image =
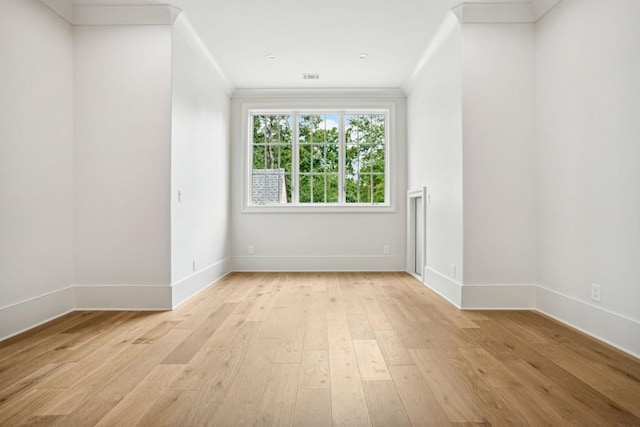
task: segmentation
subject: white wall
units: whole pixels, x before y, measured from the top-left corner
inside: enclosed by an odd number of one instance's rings
[[[537,24],[463,24],[462,73],[454,55],[461,52],[455,33],[442,31],[425,55],[426,65],[421,73],[407,84],[408,96],[409,161],[408,188],[427,185],[432,196],[428,212],[427,284],[463,308],[534,308],[636,355],[640,354],[640,219],[640,144],[640,29],[636,24],[640,3],[633,1],[563,0]],[[444,221],[433,229],[437,215],[443,211],[436,196],[438,179],[463,179],[459,209],[464,205],[464,231],[450,227],[445,244],[434,245],[434,234],[446,229]],[[448,275],[449,264],[464,258],[464,278],[457,281]],[[602,286],[602,303],[590,301],[591,282]],[[445,256],[464,247],[464,255],[452,261]],[[453,133],[457,128],[451,111],[463,125],[460,137]],[[449,150],[447,158],[432,147]],[[451,222],[462,214],[447,215]]]
[[[75,227],[75,285],[169,285],[171,280],[170,238],[171,74],[171,27],[167,25],[147,26],[80,26],[74,28],[75,44]]]
[[[535,197],[535,77],[534,44],[535,28],[533,24],[467,24],[463,25],[463,70],[462,81],[463,103],[464,249],[464,284],[535,284],[537,273]]]
[[[359,91],[357,95],[346,92],[328,97],[326,92],[309,92],[301,97],[281,92],[253,98],[246,96],[239,98],[235,94],[232,103],[232,158],[231,171],[232,232],[233,239],[232,250],[234,270],[404,270],[405,259],[406,137],[405,98],[380,98],[377,91]],[[392,147],[391,195],[395,208],[394,212],[320,213],[299,212],[291,213],[269,213],[243,212],[245,156],[247,119],[246,109],[248,105],[259,107],[306,108],[379,108],[383,105],[391,105],[395,112],[391,141]],[[384,255],[383,250],[385,245],[390,245],[390,254]],[[248,245],[254,246],[254,254],[248,255]]]
[[[68,295],[53,303],[54,309],[46,303],[36,311],[27,302],[17,317],[5,318],[3,308],[70,287],[73,280],[73,35],[71,25],[36,0],[3,0],[0,4],[0,312],[0,338],[47,319],[67,309]]]
[[[564,0],[537,24],[537,124],[538,138],[537,155],[538,173],[539,285],[552,293],[551,297],[570,299],[585,315],[591,306],[634,320],[636,329],[623,329],[627,336],[627,346],[640,355],[640,336],[637,332],[640,319],[640,92],[640,27],[637,22],[640,15],[640,2],[633,0]],[[586,314],[581,321],[568,305],[561,305],[555,313],[604,338],[616,336],[615,328],[601,329],[612,325],[590,323]],[[602,303],[593,302],[589,296],[592,282],[601,285]]]
[[[171,280],[174,285],[193,275],[211,269],[216,271],[211,275],[206,275],[193,285],[198,289],[211,283],[229,270],[230,244],[230,226],[229,177],[230,147],[229,124],[230,97],[226,93],[228,84],[219,71],[215,62],[194,31],[185,16],[181,14],[173,25],[172,40],[172,94],[171,249]],[[194,290],[188,290],[179,300],[190,296]],[[177,199],[181,192],[181,202]]]
[[[412,190],[425,186],[430,196],[430,202],[427,206],[427,251],[426,255],[427,269],[425,273],[426,282],[455,303],[460,304],[459,286],[463,279],[463,233],[462,176],[462,94],[461,90],[462,42],[459,23],[453,14],[448,13],[435,37],[436,43],[432,44],[425,54],[426,61],[407,89],[408,129],[408,189]],[[456,278],[452,274],[452,263],[457,266]]]

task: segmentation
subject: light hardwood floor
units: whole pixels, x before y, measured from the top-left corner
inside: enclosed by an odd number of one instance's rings
[[[604,426],[609,425],[640,426],[640,361],[532,312],[460,312],[408,275],[400,273],[234,273],[172,312],[75,312],[0,344],[0,425],[123,426],[129,425],[220,426],[262,425],[489,426]]]

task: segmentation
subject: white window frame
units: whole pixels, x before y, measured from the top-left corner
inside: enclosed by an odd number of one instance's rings
[[[326,101],[302,103],[294,101],[276,102],[272,107],[265,102],[242,103],[240,118],[243,124],[241,133],[243,168],[243,198],[242,213],[367,213],[391,213],[396,211],[396,198],[395,189],[397,173],[395,159],[397,127],[395,102],[361,102],[350,104]],[[287,204],[257,205],[251,203],[252,165],[252,135],[253,129],[251,116],[261,114],[277,114],[284,115],[293,114],[294,138],[297,138],[297,115],[308,114],[340,114],[339,132],[340,136],[339,195],[339,203],[299,203],[298,198],[299,163],[298,141],[293,140],[293,202]],[[345,203],[344,146],[346,142],[344,136],[344,118],[343,114],[385,114],[385,203]]]

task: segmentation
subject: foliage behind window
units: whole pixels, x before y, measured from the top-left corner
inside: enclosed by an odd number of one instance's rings
[[[255,205],[294,204],[306,205],[317,204],[382,204],[386,202],[387,161],[386,113],[353,114],[349,113],[334,113],[308,114],[290,113],[286,114],[252,114],[251,155],[251,203]]]

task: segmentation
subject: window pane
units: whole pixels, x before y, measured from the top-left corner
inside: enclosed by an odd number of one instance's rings
[[[358,146],[353,144],[346,145],[345,154],[345,173],[352,174],[357,173],[358,169],[357,163],[358,155]]]
[[[262,131],[262,116],[254,116],[253,119],[253,143],[264,143],[265,139],[264,133]]]
[[[361,174],[358,181],[359,193],[359,203],[371,203],[371,174]]]
[[[311,116],[299,116],[298,122],[299,124],[299,143],[307,143],[311,141]]]
[[[314,173],[320,173],[324,172],[324,145],[313,144],[311,152],[312,152],[312,168]]]
[[[311,203],[311,180],[309,175],[301,175],[299,178],[299,203]]]
[[[327,198],[326,203],[338,203],[339,199],[339,188],[338,183],[339,181],[337,173],[332,175],[327,175]]]
[[[339,114],[305,114],[299,116],[298,122],[299,134],[298,138],[299,148],[299,156],[300,190],[299,199],[300,203],[336,203],[339,199],[338,184],[339,180],[338,175],[340,154]]]
[[[372,147],[372,151],[373,153],[372,157],[373,165],[373,172],[381,173],[385,173],[385,147],[382,145],[377,145]]]
[[[339,125],[338,127],[339,120],[339,116],[335,114],[329,114],[325,116],[326,130],[326,142],[333,144],[339,144]]]
[[[292,115],[254,115],[253,120],[252,165],[251,198],[252,203],[262,205],[291,203],[292,199],[292,121]]]
[[[354,143],[359,143],[358,124],[358,115],[345,115],[345,141],[347,144]]]
[[[384,190],[385,158],[386,153],[385,134],[386,116],[382,114],[354,114],[345,116],[345,172],[350,175],[346,184],[347,193],[346,203],[384,203],[385,194]]]
[[[325,140],[325,133],[324,129],[320,129],[318,128],[314,130],[312,137],[312,142],[319,143],[323,143]]]
[[[384,203],[385,199],[385,175],[373,175],[373,203]]]
[[[292,117],[284,115],[256,115],[254,118],[254,143],[291,142],[292,128]]]
[[[345,178],[345,199],[347,203],[358,203],[358,190],[357,183],[356,179],[354,175],[347,175]]]
[[[371,116],[369,115],[361,115],[358,122],[360,138],[360,143],[365,144],[371,144],[372,137],[372,133]]]
[[[311,145],[306,145],[300,144],[299,153],[299,166],[300,172],[306,173],[311,172]]]
[[[256,169],[264,169],[264,146],[256,145],[254,145],[253,150],[253,168]]]
[[[328,144],[326,147],[326,151],[325,168],[326,172],[331,173],[338,173],[339,169],[339,144]]]
[[[361,171],[368,173],[372,171],[373,161],[374,154],[371,145],[360,145],[360,155]]]
[[[371,115],[371,143],[378,145],[385,145],[385,116],[386,115],[382,114]]]
[[[313,175],[313,203],[325,203],[325,175]]]
[[[278,123],[278,128],[277,141],[285,143],[292,143],[292,124],[293,116],[276,116]]]
[[[289,176],[292,172],[293,163],[292,165],[293,150],[293,146],[290,144],[280,145],[280,162],[279,167],[284,169]]]
[[[254,169],[252,173],[252,203],[260,205],[280,204],[291,202],[291,185],[287,183],[287,177],[283,169]]]

